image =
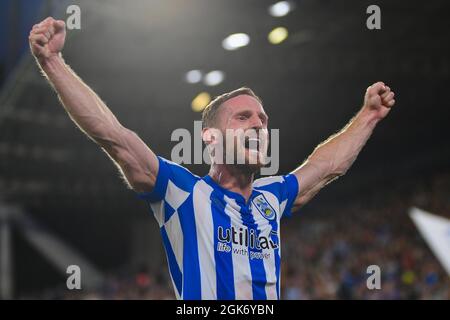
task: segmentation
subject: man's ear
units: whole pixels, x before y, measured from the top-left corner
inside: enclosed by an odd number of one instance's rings
[[[213,139],[212,135],[211,128],[203,128],[202,131],[202,141],[207,145],[211,143]]]
[[[212,143],[219,143],[222,141],[223,141],[222,133],[219,129],[210,127],[206,128],[203,128],[202,131],[202,139],[205,144],[208,145]]]

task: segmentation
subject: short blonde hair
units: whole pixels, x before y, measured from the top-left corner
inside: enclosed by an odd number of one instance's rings
[[[214,125],[217,118],[218,111],[221,106],[228,100],[234,97],[241,95],[248,95],[253,97],[256,99],[262,104],[261,100],[250,88],[246,87],[242,87],[227,93],[221,95],[216,97],[207,105],[203,111],[202,116],[202,124],[203,128],[210,127]]]

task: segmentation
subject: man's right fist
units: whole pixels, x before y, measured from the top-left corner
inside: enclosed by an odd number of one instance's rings
[[[41,62],[54,56],[59,54],[63,48],[66,34],[64,21],[60,20],[56,20],[51,17],[48,17],[40,23],[33,26],[29,36],[29,42],[31,50],[34,56]]]

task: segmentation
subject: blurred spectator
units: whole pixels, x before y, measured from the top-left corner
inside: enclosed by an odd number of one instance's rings
[[[408,215],[409,207],[415,206],[446,217],[450,217],[450,174],[442,174],[420,184],[406,181],[402,184],[370,195],[368,199],[362,199],[347,206],[325,210],[316,214],[302,214],[283,223],[282,291],[282,299],[450,299],[450,282],[449,278],[419,234]],[[136,272],[128,270],[109,275],[104,285],[98,291],[78,293],[68,292],[64,289],[45,292],[34,297],[46,299],[175,299],[167,269],[163,268],[153,273],[144,267]],[[369,265],[378,265],[381,269],[381,290],[369,290],[366,286],[367,275],[366,270]],[[411,192],[409,185],[417,185],[416,189]]]

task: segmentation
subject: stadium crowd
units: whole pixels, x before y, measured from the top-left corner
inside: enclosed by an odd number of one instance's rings
[[[450,174],[440,174],[421,184],[415,184],[415,190],[411,190],[411,183],[405,180],[401,185],[387,187],[383,193],[378,192],[338,209],[335,207],[312,214],[303,214],[299,211],[298,216],[284,222],[282,226],[282,280],[281,293],[282,299],[450,299],[450,279],[418,232],[408,214],[409,209],[414,206],[445,217],[450,218]],[[175,298],[166,266],[155,272],[150,272],[143,268],[136,272],[125,270],[109,275],[105,284],[96,291],[88,292],[71,292],[64,288],[46,291],[37,298],[50,299],[171,299]],[[379,265],[381,272],[381,289],[368,290],[366,283],[368,275],[367,267],[371,265]]]

